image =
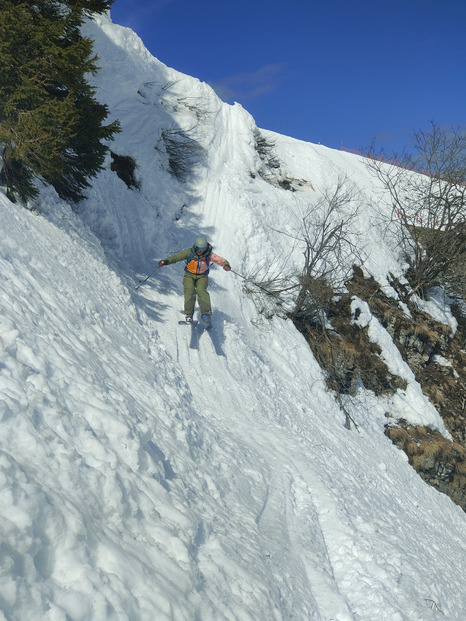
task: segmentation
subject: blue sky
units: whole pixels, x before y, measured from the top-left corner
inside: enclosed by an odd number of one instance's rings
[[[345,147],[364,150],[375,138],[376,146],[390,153],[408,145],[413,130],[428,129],[430,120],[441,126],[466,127],[466,0],[391,0],[316,1],[310,0],[234,0],[115,0],[111,12],[112,21],[130,27],[140,36],[151,53],[167,65],[211,84],[226,102],[240,102],[253,116],[259,127],[334,148]]]

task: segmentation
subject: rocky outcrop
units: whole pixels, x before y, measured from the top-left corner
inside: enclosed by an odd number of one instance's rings
[[[466,449],[459,443],[449,441],[439,433],[428,428],[408,425],[405,421],[397,421],[396,425],[387,425],[386,434],[394,443],[408,455],[409,462],[426,482],[447,495],[466,512]]]
[[[393,421],[386,426],[386,433],[398,447],[406,452],[411,464],[425,481],[447,495],[466,511],[466,321],[462,306],[455,309],[459,327],[453,335],[450,326],[438,322],[417,307],[403,289],[402,285],[394,280],[392,285],[398,292],[400,301],[385,294],[381,286],[372,278],[365,278],[361,269],[355,266],[353,277],[347,284],[348,292],[332,302],[324,311],[333,329],[324,328],[307,317],[294,317],[295,324],[306,337],[318,361],[327,373],[329,387],[338,394],[352,394],[360,382],[376,394],[392,393],[406,386],[404,380],[392,374],[381,358],[378,346],[369,340],[366,328],[361,328],[354,324],[351,308],[351,300],[354,295],[367,302],[372,313],[388,331],[402,356],[413,372],[423,391],[440,414],[454,441],[447,440],[439,433],[427,428],[411,427],[404,421]]]
[[[299,330],[304,334],[320,365],[327,373],[327,385],[338,394],[353,394],[358,386],[362,382],[366,388],[377,394],[388,394],[407,387],[405,380],[391,373],[380,355],[381,351],[380,347],[369,339],[367,328],[362,329],[351,323],[351,295],[346,294],[333,302],[332,307],[327,309],[327,316],[332,325],[332,329],[326,329],[305,317],[294,317],[294,321]]]
[[[464,323],[458,322],[458,330],[453,335],[450,326],[436,321],[430,315],[419,309],[409,298],[406,303],[409,313],[393,298],[388,298],[374,279],[365,279],[361,270],[356,267],[353,279],[348,285],[350,292],[367,301],[373,313],[390,334],[402,356],[412,370],[424,393],[438,410],[455,441],[464,444],[466,440],[466,357]],[[394,280],[392,284],[397,289],[401,299],[405,296],[401,285]]]

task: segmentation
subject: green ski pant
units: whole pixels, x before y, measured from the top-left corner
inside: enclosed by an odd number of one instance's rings
[[[211,307],[210,296],[207,291],[208,281],[208,276],[204,275],[197,275],[186,272],[183,278],[184,298],[184,310],[185,314],[193,315],[195,303],[197,298],[201,313],[202,314],[211,314]]]

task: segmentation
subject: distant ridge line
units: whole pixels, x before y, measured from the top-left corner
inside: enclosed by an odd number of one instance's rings
[[[454,185],[466,186],[466,181],[461,182],[446,178],[437,173],[431,173],[424,169],[414,167],[416,166],[404,164],[403,162],[386,157],[377,155],[367,152],[363,152],[356,149],[348,149],[341,144],[340,151],[358,155],[370,159],[378,161],[428,176],[439,180],[443,180]]]

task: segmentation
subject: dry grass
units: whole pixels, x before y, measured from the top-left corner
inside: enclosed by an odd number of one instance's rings
[[[450,496],[453,501],[458,504],[466,511],[466,450],[461,443],[450,441],[438,432],[426,427],[418,426],[411,426],[405,421],[399,421],[400,426],[387,425],[385,434],[401,449],[405,451],[409,458],[409,462],[424,480],[440,491]]]
[[[414,328],[413,332],[415,336],[425,342],[429,342],[435,344],[439,342],[440,338],[437,332],[433,330],[426,324],[416,324]]]
[[[465,477],[465,482],[466,480],[466,460],[462,460],[464,461],[457,462],[455,466],[455,472],[459,475],[463,477]]]
[[[402,427],[389,427],[387,430],[387,434],[392,441],[396,444],[401,444],[404,446],[409,440],[410,435],[407,430]]]
[[[438,432],[426,427],[405,425],[407,426],[388,426],[386,430],[386,435],[396,444],[404,449],[408,455],[424,455],[427,457],[440,457],[443,459],[451,459],[456,462],[466,460],[466,450],[460,443],[451,441]]]

